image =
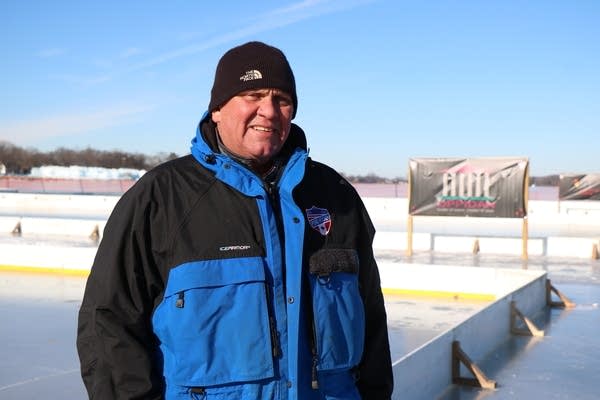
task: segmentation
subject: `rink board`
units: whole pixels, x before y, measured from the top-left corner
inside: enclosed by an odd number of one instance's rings
[[[531,317],[546,307],[546,272],[526,270],[451,266],[380,263],[383,290],[386,295],[405,292],[413,296],[420,293],[425,296],[437,293],[442,297],[446,295],[454,299],[467,298],[471,295],[480,295],[482,299],[494,297],[476,313],[412,351],[398,359],[392,360],[395,384],[393,399],[429,400],[439,397],[452,383],[452,343],[458,340],[462,349],[474,363],[488,355],[511,335],[511,301],[515,304],[519,311],[527,317]],[[461,376],[472,377],[467,369],[461,366]]]

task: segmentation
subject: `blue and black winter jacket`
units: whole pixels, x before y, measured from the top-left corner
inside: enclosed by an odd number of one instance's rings
[[[160,165],[143,176],[119,201],[109,219],[91,271],[80,312],[77,343],[84,382],[92,399],[302,399],[364,399],[383,400],[391,398],[392,378],[385,311],[377,267],[372,252],[373,227],[362,202],[352,186],[332,169],[308,158],[304,133],[295,124],[282,152],[288,161],[275,185],[268,184],[238,162],[218,152],[213,130],[205,117],[192,143],[192,154]]]

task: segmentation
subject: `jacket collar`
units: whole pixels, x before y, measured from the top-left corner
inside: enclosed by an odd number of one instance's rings
[[[219,152],[214,124],[206,112],[197,127],[195,136],[192,140],[191,152],[195,159],[206,168],[214,172],[216,178],[248,195],[256,195],[264,193],[264,181],[254,173],[227,155]],[[299,182],[304,173],[304,161],[308,156],[305,133],[297,125],[292,124],[290,135],[278,156],[281,160],[281,178],[286,177],[282,184],[290,190]],[[289,174],[284,171],[294,171]]]

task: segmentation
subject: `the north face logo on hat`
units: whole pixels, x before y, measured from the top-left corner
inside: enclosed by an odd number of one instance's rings
[[[260,79],[263,77],[261,72],[257,70],[250,70],[240,77],[240,80],[245,82],[248,81]]]

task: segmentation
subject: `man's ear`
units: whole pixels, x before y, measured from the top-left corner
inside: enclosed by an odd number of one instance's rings
[[[220,109],[215,109],[217,110],[212,111],[211,116],[212,121],[216,123],[220,122],[221,118],[221,116]]]

